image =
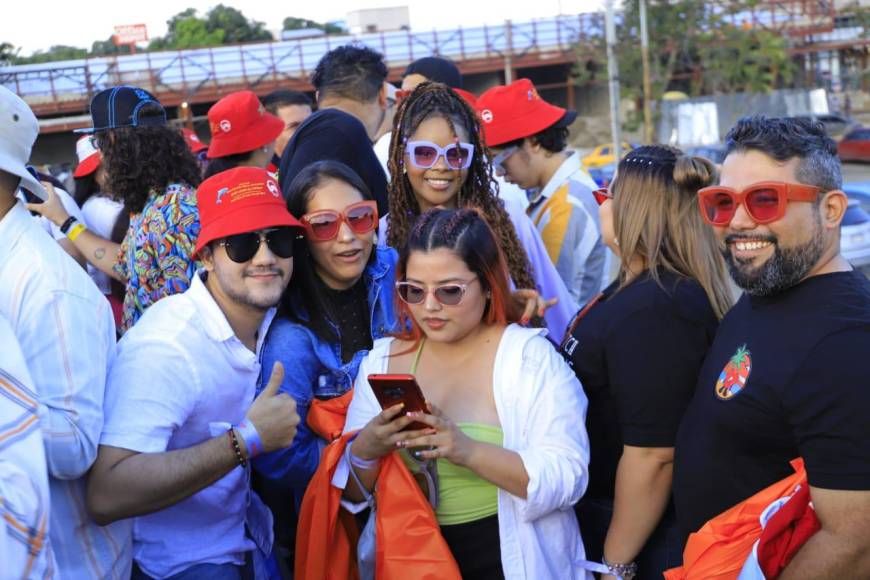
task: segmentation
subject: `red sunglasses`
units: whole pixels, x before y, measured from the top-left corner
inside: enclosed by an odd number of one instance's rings
[[[739,192],[725,186],[712,186],[700,189],[698,193],[700,210],[704,220],[711,225],[719,227],[727,226],[733,218],[739,205],[743,204],[749,217],[757,224],[767,224],[781,219],[784,215],[789,201],[813,202],[822,190],[815,186],[774,181],[766,181],[753,184]]]
[[[602,206],[605,201],[613,199],[613,194],[607,187],[597,189],[592,192],[595,199],[598,204]]]
[[[377,205],[375,201],[362,201],[348,206],[341,212],[333,210],[321,210],[306,214],[300,219],[310,241],[329,241],[335,239],[338,235],[342,222],[346,223],[355,234],[365,234],[374,230],[378,223]]]

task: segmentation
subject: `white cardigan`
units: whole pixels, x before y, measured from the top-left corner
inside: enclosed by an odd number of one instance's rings
[[[502,565],[506,580],[588,579],[592,576],[578,566],[586,558],[573,507],[583,494],[588,482],[589,444],[585,426],[587,399],[577,378],[540,329],[528,329],[512,324],[505,331],[498,347],[494,365],[493,384],[496,409],[504,436],[503,447],[519,453],[529,477],[526,500],[498,489],[498,517]],[[382,410],[366,378],[370,374],[387,372],[391,338],[376,340],[371,351],[361,364],[346,422],[345,432],[357,431]],[[332,480],[337,486],[344,487],[347,475],[346,468]]]

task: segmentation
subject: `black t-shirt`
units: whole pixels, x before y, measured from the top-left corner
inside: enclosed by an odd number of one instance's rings
[[[870,282],[857,271],[814,276],[775,296],[766,298],[743,296],[723,320],[698,379],[696,392],[680,427],[676,447],[674,495],[679,523],[684,533],[694,532],[711,518],[794,472],[788,462],[800,455],[805,461],[810,485],[821,488],[848,490],[870,490],[870,324]]]
[[[673,447],[680,420],[692,396],[700,367],[716,332],[717,320],[704,291],[696,281],[663,271],[658,282],[645,274],[618,292],[615,284],[609,287],[600,301],[591,307],[562,346],[562,352],[577,375],[589,400],[586,423],[590,441],[590,481],[586,496],[596,498],[613,498],[617,467],[624,445],[643,447]]]

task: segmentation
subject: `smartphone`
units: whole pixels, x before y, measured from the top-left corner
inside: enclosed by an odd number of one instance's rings
[[[414,412],[419,411],[429,413],[424,397],[414,376],[410,374],[369,374],[368,380],[383,410],[400,403],[404,403],[404,412]],[[412,422],[401,431],[426,429],[431,427],[421,422]]]

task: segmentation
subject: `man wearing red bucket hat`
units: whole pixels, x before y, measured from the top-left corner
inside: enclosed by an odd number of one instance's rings
[[[208,149],[207,157],[211,160],[203,177],[208,178],[216,174],[238,166],[247,166],[265,168],[271,161],[274,154],[275,141],[284,129],[284,123],[277,117],[268,112],[253,91],[240,91],[224,96],[207,111],[212,139]]]
[[[284,377],[281,365],[263,371],[272,375],[262,394],[254,398],[260,372],[260,351],[278,302],[292,274],[294,245],[302,227],[287,210],[277,182],[262,168],[239,167],[204,180],[196,192],[202,228],[194,251],[203,264],[186,292],[165,299],[147,311],[118,345],[118,355],[110,373],[105,398],[105,423],[88,490],[88,509],[100,524],[135,516],[133,578],[164,578],[185,572],[185,577],[245,577],[252,570],[259,579],[273,543],[271,515],[247,483],[247,464],[256,455],[290,446],[299,420],[292,397],[276,392]]]
[[[495,155],[493,162],[497,174],[505,176],[507,181],[533,193],[527,211],[541,234],[549,255],[570,292],[581,306],[601,290],[605,270],[606,250],[601,240],[597,205],[592,195],[596,185],[581,167],[579,155],[566,149],[568,127],[576,117],[576,112],[547,103],[538,94],[533,84],[527,79],[520,79],[508,85],[491,88],[481,95],[477,102],[484,129],[486,142]]]

